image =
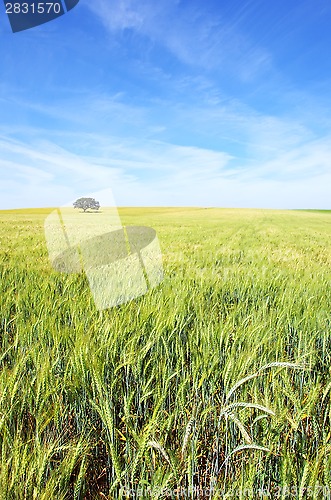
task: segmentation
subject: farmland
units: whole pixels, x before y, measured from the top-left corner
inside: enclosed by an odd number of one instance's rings
[[[136,498],[138,490],[144,498],[188,497],[193,498],[258,498],[262,490],[272,498],[288,498],[285,488],[297,492],[297,498],[324,498],[331,483],[331,430],[330,426],[331,356],[331,213],[320,211],[288,211],[198,208],[123,208],[118,210],[124,225],[152,226],[157,232],[162,252],[165,278],[161,285],[131,302],[103,311],[96,310],[85,274],[60,274],[50,267],[44,235],[44,221],[51,209],[0,211],[0,272],[1,276],[0,339],[0,497],[6,499],[57,499]]]

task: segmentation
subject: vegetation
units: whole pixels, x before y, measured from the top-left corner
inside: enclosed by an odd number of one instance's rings
[[[297,490],[297,498],[325,498],[331,481],[330,391],[331,387],[331,214],[321,212],[206,209],[130,209],[119,210],[124,224],[150,226],[157,230],[164,258],[165,280],[160,286],[132,302],[101,312],[96,310],[84,273],[68,275],[55,272],[50,266],[43,231],[43,221],[51,210],[0,211],[1,322],[0,327],[0,497],[6,499],[78,499],[117,498],[184,498],[291,498],[290,493]]]
[[[76,200],[73,204],[74,208],[80,208],[85,212],[90,209],[93,210],[99,210],[100,207],[100,203],[93,198],[84,198],[84,197]]]

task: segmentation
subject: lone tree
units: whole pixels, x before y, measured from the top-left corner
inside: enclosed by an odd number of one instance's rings
[[[97,201],[93,198],[78,198],[73,204],[74,208],[81,208],[85,213],[88,209],[95,210],[99,210],[100,206],[99,202]]]

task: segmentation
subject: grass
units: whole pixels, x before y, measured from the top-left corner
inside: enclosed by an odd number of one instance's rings
[[[0,269],[2,286],[0,328],[0,499],[57,499],[135,498],[139,492],[142,498],[183,498],[260,498],[263,490],[272,498],[288,498],[289,492],[297,491],[297,498],[326,498],[331,480],[330,392],[331,388],[331,212],[172,208],[122,208],[119,212],[124,225],[147,225],[156,229],[163,254],[165,278],[162,284],[136,300],[101,312],[96,309],[84,274],[70,275],[57,273],[50,267],[43,230],[44,219],[52,209],[0,211]]]

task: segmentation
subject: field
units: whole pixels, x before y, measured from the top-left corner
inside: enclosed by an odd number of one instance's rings
[[[161,285],[136,300],[104,311],[96,310],[84,273],[69,275],[55,272],[49,263],[43,228],[44,220],[51,209],[0,211],[0,271],[1,275],[0,372],[0,498],[38,500],[126,498],[224,498],[328,498],[331,487],[331,430],[330,426],[331,356],[331,212],[179,208],[119,209],[123,224],[152,226],[157,232],[163,255],[165,278]]]

